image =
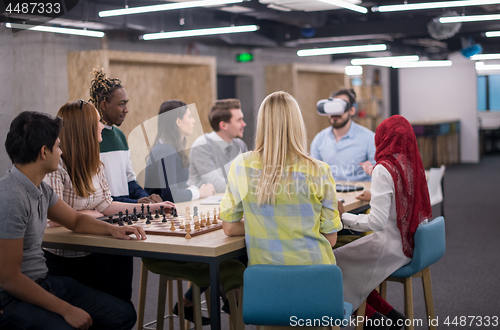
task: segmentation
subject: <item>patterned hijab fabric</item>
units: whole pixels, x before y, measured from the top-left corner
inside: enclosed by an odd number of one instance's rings
[[[415,134],[411,125],[403,116],[395,115],[381,122],[376,131],[375,139],[376,151],[375,158],[377,165],[382,164],[389,172],[394,182],[397,218],[397,225],[401,233],[404,254],[411,258],[413,255],[414,243],[414,235],[419,224],[425,220],[432,218],[432,211],[424,169],[419,152]]]

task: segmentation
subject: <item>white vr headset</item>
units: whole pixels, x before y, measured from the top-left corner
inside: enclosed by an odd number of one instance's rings
[[[348,102],[342,99],[338,98],[332,99],[325,99],[318,101],[317,106],[317,111],[319,115],[326,116],[340,116],[351,108]]]

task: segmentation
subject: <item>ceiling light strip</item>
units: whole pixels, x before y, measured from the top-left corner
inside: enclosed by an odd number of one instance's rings
[[[364,7],[357,5],[354,4],[347,1],[339,0],[318,0],[318,1],[330,4],[347,9],[361,13],[366,14],[368,11],[368,9]]]
[[[83,30],[77,29],[66,28],[56,27],[52,27],[37,25],[20,24],[14,23],[5,23],[6,28],[21,29],[33,31],[48,32],[65,34],[74,35],[94,37],[97,37],[101,38],[105,36],[104,32],[100,31]]]
[[[450,66],[452,65],[452,61],[448,60],[437,60],[433,61],[426,61],[410,62],[406,62],[396,63],[391,66],[394,68],[412,68],[433,67],[443,67]]]
[[[458,1],[447,1],[437,2],[419,3],[411,4],[389,5],[371,7],[373,12],[391,12],[398,11],[421,10],[425,9],[446,8],[457,7],[474,6],[495,4],[499,4],[500,0],[462,0]]]
[[[211,28],[190,30],[155,33],[145,34],[142,37],[143,40],[148,40],[167,39],[187,37],[200,36],[214,35],[221,34],[240,33],[245,32],[253,32],[258,30],[260,26],[254,25],[246,25],[244,26],[237,26],[227,27]]]
[[[351,62],[352,65],[377,65],[392,66],[393,63],[402,62],[412,62],[420,60],[418,55],[410,55],[408,56],[396,56],[384,57],[364,58],[352,59]]]
[[[490,31],[485,33],[486,37],[500,37],[500,31]]]
[[[500,64],[493,64],[487,65],[482,62],[477,62],[475,65],[475,69],[478,71],[485,71],[496,70],[500,70]]]
[[[191,8],[212,6],[229,4],[240,3],[247,0],[198,0],[196,1],[191,1],[185,2],[164,4],[158,5],[144,6],[129,8],[111,10],[101,11],[98,13],[99,17],[108,17],[125,15],[138,14],[152,12],[173,10]]]
[[[500,54],[478,54],[470,57],[471,60],[487,60],[500,59]]]
[[[387,49],[387,45],[383,44],[376,44],[372,45],[352,46],[322,48],[299,50],[297,53],[298,56],[313,56],[335,54],[353,53],[362,52],[379,51],[383,51]]]
[[[500,20],[500,14],[495,14],[491,15],[483,15],[461,16],[455,16],[443,17],[439,18],[439,22],[442,23],[449,23],[468,22],[485,21],[496,20]]]

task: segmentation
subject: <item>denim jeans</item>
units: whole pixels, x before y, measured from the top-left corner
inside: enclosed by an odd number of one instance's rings
[[[117,298],[102,292],[89,288],[70,278],[66,277],[52,276],[48,275],[39,285],[52,294],[74,306],[85,310],[91,317],[93,321],[93,325],[90,329],[128,330],[132,328],[136,321],[136,313],[133,306]],[[5,329],[26,330],[30,329],[43,330],[69,330],[73,329],[64,319],[61,315],[49,311],[37,306],[18,300],[5,291],[0,291],[0,329]]]

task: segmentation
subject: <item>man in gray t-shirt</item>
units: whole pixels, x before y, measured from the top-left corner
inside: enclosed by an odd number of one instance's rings
[[[59,136],[62,126],[62,119],[35,112],[23,112],[12,121],[5,144],[6,150],[14,165],[0,181],[0,207],[3,213],[0,222],[0,328],[72,329],[88,329],[91,325],[108,329],[131,329],[135,322],[135,311],[133,307],[117,298],[87,287],[69,278],[47,275],[47,269],[41,246],[47,218],[75,232],[104,235],[110,235],[116,238],[129,239],[131,234],[135,234],[138,239],[146,239],[143,229],[132,227],[116,227],[83,214],[79,213],[62,201],[47,184],[42,181],[45,175],[57,169],[61,153]]]
[[[203,184],[212,184],[218,194],[226,191],[227,178],[227,174],[233,160],[240,154],[248,151],[247,145],[241,140],[246,124],[243,119],[243,114],[240,101],[236,99],[217,100],[210,110],[209,119],[213,132],[201,136],[196,139],[193,144],[190,152],[189,179],[188,184],[199,187]]]

